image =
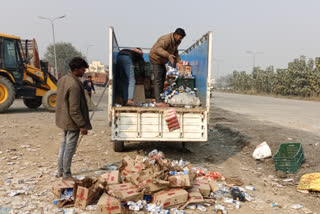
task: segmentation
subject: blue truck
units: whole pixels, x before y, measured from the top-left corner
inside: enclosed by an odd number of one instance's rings
[[[109,27],[109,72],[108,105],[108,118],[111,129],[111,140],[113,143],[113,147],[116,152],[121,152],[124,148],[126,142],[182,142],[183,144],[189,142],[206,142],[208,139],[208,129],[210,106],[210,88],[212,48],[212,32],[209,32],[202,36],[198,40],[182,53],[180,54],[184,60],[188,61],[192,68],[192,72],[195,77],[195,86],[197,89],[197,95],[200,99],[201,103],[200,107],[193,108],[161,107],[135,107],[117,106],[115,102],[115,86],[116,58],[120,50],[118,42],[116,38],[116,34],[113,27]],[[169,131],[165,119],[164,113],[170,108],[175,108],[179,122],[180,129]]]

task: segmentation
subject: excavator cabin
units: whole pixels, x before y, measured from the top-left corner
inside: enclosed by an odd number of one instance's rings
[[[33,40],[26,40],[22,41],[19,37],[4,34],[0,34],[0,112],[6,111],[12,104],[15,99],[22,98],[25,105],[29,108],[34,109],[38,108],[42,104],[49,111],[55,111],[56,99],[57,81],[55,77],[45,70],[40,70],[40,65],[35,67],[35,66],[30,65],[30,59],[37,56],[29,56],[34,54],[29,54],[28,48]]]

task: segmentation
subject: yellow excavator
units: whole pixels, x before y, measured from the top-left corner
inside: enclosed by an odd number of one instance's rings
[[[0,33],[0,112],[4,112],[11,106],[15,99],[22,98],[25,105],[31,109],[36,109],[42,104],[48,111],[55,111],[56,101],[57,79],[47,71],[41,69],[30,65],[27,47],[27,42],[25,42],[25,50],[20,38],[16,36],[13,36]]]

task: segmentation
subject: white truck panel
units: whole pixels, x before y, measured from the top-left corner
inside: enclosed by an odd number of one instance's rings
[[[169,132],[164,116],[164,112],[168,108],[154,108],[132,107],[114,107],[114,75],[116,71],[116,58],[119,51],[118,43],[115,36],[114,30],[111,26],[109,29],[109,77],[108,112],[109,124],[112,128],[111,141],[134,141],[138,142],[149,141],[191,142],[204,142],[208,140],[207,136],[208,132],[207,128],[209,119],[208,118],[208,114],[210,110],[210,87],[205,88],[205,85],[209,84],[211,69],[212,43],[212,31],[202,37],[188,49],[184,52],[188,57],[185,59],[190,60],[192,66],[195,66],[196,75],[200,75],[198,86],[202,86],[198,90],[200,90],[201,100],[204,104],[203,107],[194,109],[176,108],[177,113],[180,126],[180,129]]]

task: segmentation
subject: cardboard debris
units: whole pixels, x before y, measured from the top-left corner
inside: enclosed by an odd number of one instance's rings
[[[215,193],[216,192],[219,190],[219,187],[217,182],[213,180],[211,180],[210,179],[209,184],[211,191]]]
[[[153,183],[152,180],[148,179],[148,180],[143,181],[145,182],[140,183],[138,192],[143,190],[146,195],[152,195],[152,194],[161,190],[163,190],[169,187],[168,186],[168,185],[156,183]]]
[[[98,186],[98,179],[89,178],[85,178],[78,184],[76,197],[75,200],[75,207],[81,208],[82,209],[86,209],[86,206],[90,204],[96,200],[98,200],[103,191],[103,189],[102,188]]]
[[[108,195],[105,193],[103,193],[103,194],[100,198],[97,205],[97,213],[100,214],[121,214],[121,202],[117,199]]]
[[[179,209],[183,209],[192,204],[196,204],[203,210],[200,205],[201,203],[214,204],[212,200],[203,199],[209,196],[211,192],[215,193],[219,190],[219,186],[217,182],[223,180],[221,172],[214,172],[202,167],[193,167],[186,161],[170,160],[165,158],[163,153],[154,150],[147,156],[138,156],[134,159],[126,155],[123,157],[122,164],[117,171],[111,171],[99,176],[95,178],[86,178],[80,181],[59,181],[55,182],[52,188],[55,197],[60,199],[54,202],[60,207],[73,206],[85,209],[90,204],[98,200],[97,209],[97,213],[101,214],[136,213],[146,213],[148,209],[166,212],[167,208],[175,208],[174,214]],[[310,188],[313,184],[317,185],[318,177],[316,175],[301,178],[302,185],[299,186]],[[133,203],[143,199],[147,204],[142,211],[140,207],[136,207]],[[234,179],[227,184],[234,184],[241,181]],[[249,202],[253,198],[246,194],[246,198]],[[123,204],[129,203],[124,206]]]
[[[120,182],[120,176],[119,171],[112,171],[107,173],[106,173],[99,176],[99,181],[105,183],[107,185],[115,184],[119,184]]]
[[[179,208],[181,209],[185,209],[185,207],[186,207],[190,204],[197,204],[204,203],[205,201],[203,197],[200,192],[201,191],[196,191],[194,192],[189,192],[188,195],[188,200],[184,205]]]
[[[52,191],[54,195],[54,199],[58,199],[60,198],[63,191],[67,189],[73,189],[73,196],[75,196],[76,186],[76,182],[72,180],[59,180],[55,182],[54,182],[52,187]]]
[[[143,170],[144,168],[145,170],[145,165],[144,163],[137,160],[136,161],[130,157],[126,155],[123,159],[122,164],[121,168],[120,166],[121,175],[124,177],[126,181],[130,181],[130,177],[134,175],[134,174]]]
[[[168,177],[168,181],[170,182],[170,187],[190,187],[191,185],[191,184],[190,180],[189,175],[175,175]]]
[[[168,190],[164,190],[154,194],[153,199],[153,203],[155,203],[164,207],[169,207],[185,203],[188,199],[188,193],[186,190],[182,189],[170,189]]]
[[[137,187],[130,183],[126,183],[122,184],[112,185],[108,186],[108,194],[109,194],[114,197],[119,198],[120,198],[121,201],[131,201],[142,200],[143,196],[143,192],[138,192],[138,188]]]
[[[208,180],[206,180],[196,179],[194,182],[193,186],[194,188],[198,188],[200,192],[204,197],[208,197],[210,195],[211,189],[209,185],[209,184]]]

